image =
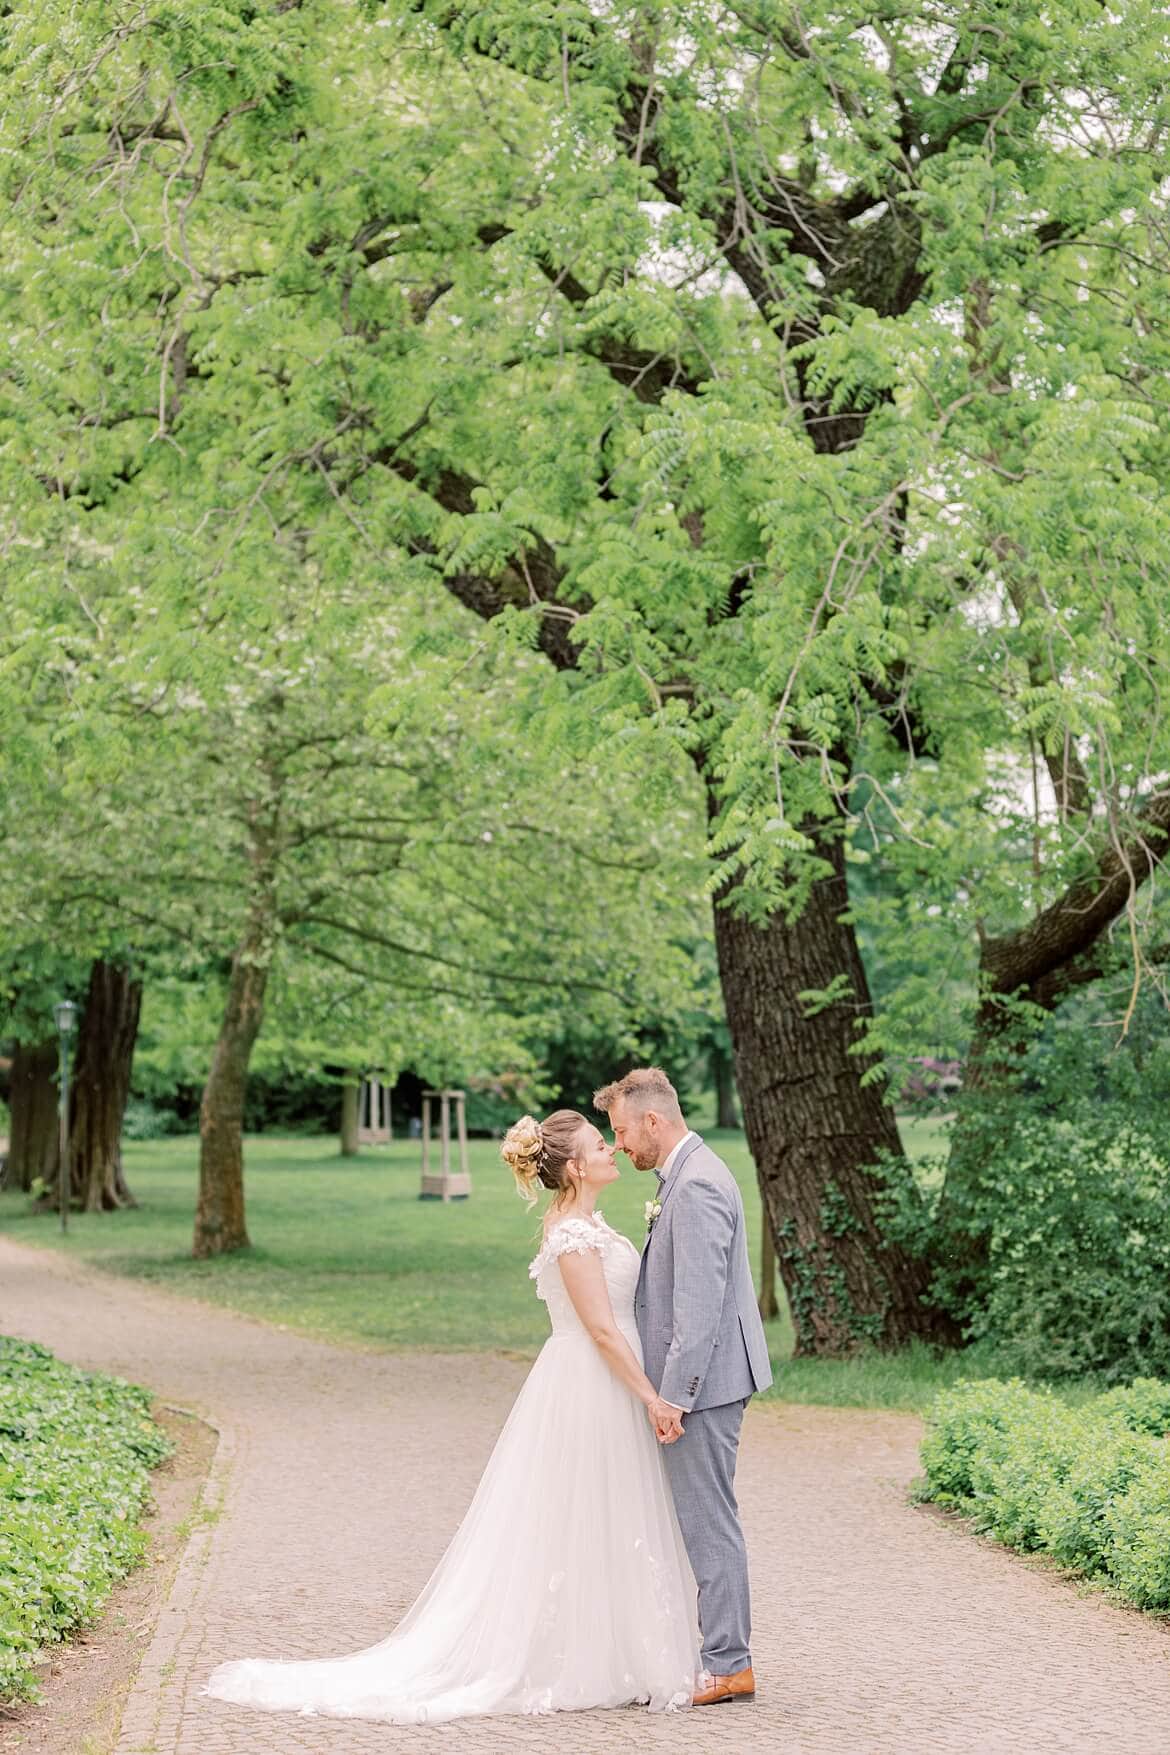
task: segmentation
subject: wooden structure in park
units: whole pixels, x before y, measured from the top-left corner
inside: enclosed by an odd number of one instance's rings
[[[382,1083],[378,1077],[372,1076],[362,1081],[359,1097],[359,1114],[358,1141],[359,1145],[387,1144],[391,1142],[390,1087]]]
[[[465,1096],[464,1090],[423,1091],[422,1099],[422,1167],[420,1199],[440,1199],[445,1202],[470,1197],[471,1185],[468,1155]],[[430,1160],[432,1104],[436,1099],[439,1104],[439,1169],[432,1172]],[[458,1172],[451,1169],[451,1107],[454,1103],[460,1166]]]

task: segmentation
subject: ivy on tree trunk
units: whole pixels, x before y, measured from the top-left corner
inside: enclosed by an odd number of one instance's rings
[[[872,1061],[857,1053],[858,1028],[871,1006],[865,970],[850,926],[841,839],[822,837],[818,849],[833,873],[814,882],[807,905],[795,923],[776,915],[759,925],[716,899],[715,936],[747,1140],[753,1155],[801,1352],[839,1354],[864,1343],[894,1345],[925,1334],[940,1338],[945,1330],[927,1303],[928,1267],[882,1237],[875,1216],[877,1154],[901,1159],[901,1139],[881,1081],[861,1082]],[[799,997],[828,989],[838,997],[815,1006]]]

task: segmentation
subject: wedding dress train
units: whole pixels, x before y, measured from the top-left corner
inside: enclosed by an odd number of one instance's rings
[[[599,1251],[616,1320],[639,1361],[642,1355],[632,1310],[640,1257],[634,1246],[597,1215],[567,1220],[554,1227],[529,1271],[548,1307],[553,1328],[510,1412],[461,1526],[414,1605],[389,1637],[358,1654],[308,1661],[241,1660],[221,1664],[206,1689],[215,1698],[253,1707],[400,1723],[436,1723],[468,1715],[545,1712],[641,1702],[663,1711],[690,1702],[698,1648],[695,1588],[667,1485],[661,1450],[638,1399],[613,1376],[573,1310],[557,1264],[565,1250]]]

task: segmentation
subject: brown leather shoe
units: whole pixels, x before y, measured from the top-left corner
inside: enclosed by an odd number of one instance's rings
[[[754,1671],[750,1666],[730,1676],[714,1676],[704,1673],[702,1679],[709,1684],[693,1695],[692,1702],[693,1707],[732,1702],[752,1701],[755,1697]]]

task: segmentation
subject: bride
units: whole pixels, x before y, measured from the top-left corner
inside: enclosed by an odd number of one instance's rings
[[[525,1200],[533,1205],[538,1184],[552,1191],[541,1247],[529,1270],[553,1327],[509,1414],[463,1522],[418,1599],[389,1638],[357,1654],[309,1661],[242,1660],[221,1664],[206,1687],[214,1698],[252,1707],[399,1723],[436,1723],[468,1715],[543,1712],[641,1703],[662,1711],[690,1703],[695,1680],[698,1639],[694,1582],[671,1501],[659,1444],[677,1436],[676,1412],[660,1401],[644,1371],[633,1306],[640,1259],[636,1246],[609,1226],[596,1206],[598,1192],[618,1176],[614,1151],[582,1114],[562,1109],[541,1124],[526,1116],[505,1137],[501,1151]]]

